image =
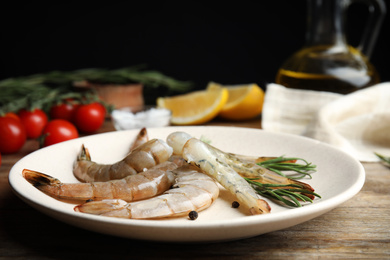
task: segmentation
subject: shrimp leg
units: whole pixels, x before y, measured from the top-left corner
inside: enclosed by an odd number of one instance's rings
[[[219,194],[219,187],[212,178],[201,172],[199,168],[190,165],[186,165],[171,171],[174,173],[176,181],[173,188],[156,197],[140,201],[127,203],[125,200],[114,200],[92,201],[79,205],[74,208],[75,211],[98,215],[121,218],[142,219],[162,218],[183,216],[192,211],[200,211],[209,207],[217,198]]]
[[[172,154],[173,149],[160,139],[153,139],[139,146],[133,150],[122,160],[110,165],[99,164],[95,162],[91,161],[91,157],[88,149],[83,146],[74,164],[73,171],[75,177],[84,182],[107,181],[117,179],[121,179],[127,176],[136,174],[143,171],[144,169],[148,169],[160,163],[167,161]]]
[[[131,175],[119,180],[114,180],[103,182],[79,183],[63,183],[58,179],[42,173],[26,169],[24,169],[22,173],[25,179],[38,189],[46,194],[59,200],[74,201],[98,200],[109,199],[122,199],[128,201],[134,201],[152,197],[160,194],[169,189],[174,184],[174,177],[171,171],[177,168],[176,164],[167,161],[137,175]]]

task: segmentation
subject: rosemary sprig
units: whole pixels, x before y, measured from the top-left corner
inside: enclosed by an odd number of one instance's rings
[[[142,66],[135,66],[131,67],[110,70],[106,69],[92,68],[83,69],[71,71],[53,71],[46,73],[36,74],[24,77],[11,78],[0,81],[0,87],[13,85],[14,86],[20,86],[24,87],[40,85],[53,85],[57,86],[60,85],[64,86],[68,85],[72,85],[73,82],[85,80],[97,83],[107,84],[106,83],[116,84],[137,83],[141,83],[147,86],[152,87],[164,86],[172,90],[181,91],[187,91],[192,87],[193,83],[185,81],[181,81],[165,75],[157,71],[151,70],[141,70]]]
[[[287,157],[281,156],[276,158],[257,163],[257,164],[274,172],[282,176],[292,179],[301,179],[305,177],[311,178],[312,173],[316,172],[316,166],[309,162],[301,158]],[[293,174],[285,174],[285,172],[293,172]],[[299,161],[304,163],[296,163]],[[288,162],[290,161],[297,161],[295,162]]]
[[[170,91],[183,92],[189,90],[192,86],[192,82],[180,81],[156,71],[150,70],[142,70],[142,66],[135,66],[112,70],[92,68],[71,71],[53,71],[46,73],[32,75],[24,77],[9,78],[0,81],[0,114],[17,111],[22,108],[28,109],[49,107],[54,102],[58,101],[64,95],[80,95],[74,88],[74,83],[80,81],[89,81],[94,83],[109,84],[142,83],[146,89],[149,88],[165,87]],[[93,91],[89,94],[91,97]]]
[[[260,195],[268,198],[290,207],[303,207],[299,201],[312,203],[313,202],[311,198],[307,196],[307,194],[312,195],[316,197],[321,198],[321,196],[314,192],[303,189],[303,187],[297,184],[282,185],[276,184],[264,184],[257,182],[250,178],[245,178],[248,183],[250,183],[257,193]]]
[[[380,154],[375,152],[374,154],[380,159],[383,164],[389,167],[390,167],[390,157],[386,156]]]

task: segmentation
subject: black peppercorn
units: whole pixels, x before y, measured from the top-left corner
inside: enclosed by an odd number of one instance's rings
[[[190,219],[191,220],[196,220],[198,217],[198,213],[195,211],[191,211],[191,213],[190,211],[188,215]]]
[[[238,208],[240,206],[239,202],[235,201],[232,202],[232,207],[234,208]]]

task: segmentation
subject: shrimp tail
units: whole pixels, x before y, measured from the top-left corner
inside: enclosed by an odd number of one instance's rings
[[[135,139],[131,145],[130,150],[131,151],[135,149],[139,146],[149,141],[149,138],[148,133],[146,128],[145,127],[140,130]]]
[[[77,157],[77,161],[91,161],[91,157],[89,151],[84,145],[84,143],[81,148],[81,150]]]
[[[127,204],[128,203],[124,200],[120,199],[108,199],[110,200],[94,201],[90,201],[86,203],[81,204],[74,207],[74,211],[79,212],[86,212],[90,214],[99,215],[105,214],[110,212],[115,211],[122,209],[124,209]]]
[[[301,186],[303,190],[306,190],[310,192],[314,192],[316,190],[313,187],[306,183],[300,181],[289,179],[294,184]],[[314,198],[315,200],[315,195],[309,193],[301,192],[302,195],[304,195],[313,200]]]
[[[289,179],[290,180],[292,184],[300,185],[303,189],[313,192],[315,191],[313,187],[312,187],[308,184],[300,181]]]
[[[49,175],[39,172],[27,169],[22,170],[22,174],[26,180],[30,183],[36,188],[46,194],[55,198],[60,197],[61,191],[63,184],[60,180]],[[64,200],[65,200],[69,198],[64,198]]]
[[[271,212],[271,208],[269,204],[264,200],[261,199],[257,200],[257,207],[253,207],[249,209],[250,213],[253,215],[267,213]]]
[[[26,180],[30,183],[35,187],[39,189],[42,189],[39,187],[44,186],[49,186],[47,185],[57,186],[61,185],[61,182],[57,179],[51,176],[35,171],[27,169],[22,170],[22,174]]]

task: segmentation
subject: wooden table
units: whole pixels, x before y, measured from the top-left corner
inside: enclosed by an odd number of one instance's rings
[[[184,259],[188,258],[221,259],[289,259],[350,258],[359,257],[365,259],[390,259],[390,169],[379,163],[363,163],[366,172],[366,182],[360,193],[353,198],[332,211],[305,223],[286,229],[243,240],[222,243],[202,244],[174,244],[147,242],[108,236],[80,229],[60,222],[45,215],[30,207],[14,195],[8,183],[8,174],[12,166],[21,158],[38,148],[38,144],[34,141],[29,141],[18,154],[3,155],[0,170],[0,259],[69,259],[73,257],[78,257],[122,259],[126,258],[139,259]],[[208,125],[231,125],[255,128],[261,128],[260,118],[246,122],[235,123],[218,121],[213,121]],[[107,121],[100,132],[113,131],[112,123]]]

